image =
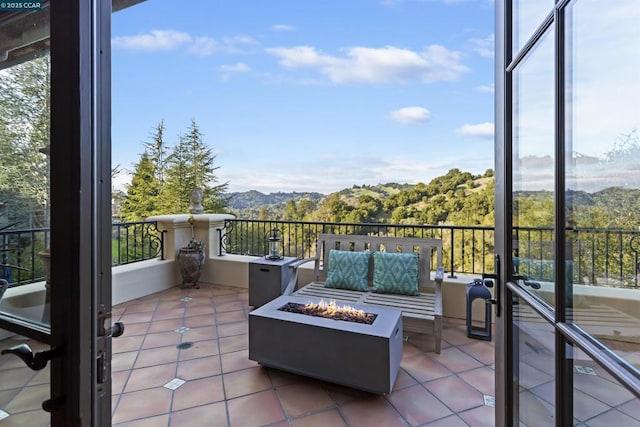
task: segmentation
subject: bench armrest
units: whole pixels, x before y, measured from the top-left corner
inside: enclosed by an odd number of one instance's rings
[[[291,295],[295,290],[297,285],[299,270],[300,266],[312,261],[317,261],[320,259],[316,257],[309,257],[311,258],[300,259],[302,260],[295,261],[288,265],[289,268],[293,269],[293,273],[285,290],[282,295]]]
[[[434,280],[437,282],[443,283],[442,282],[444,278],[444,267],[437,267],[435,274]]]
[[[444,277],[444,271],[445,273],[444,267],[440,266],[441,267],[437,267],[434,278],[435,284],[435,295],[434,314],[437,315],[442,316],[443,311],[442,302],[442,284]]]

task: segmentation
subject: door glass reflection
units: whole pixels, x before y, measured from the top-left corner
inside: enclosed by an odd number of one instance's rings
[[[578,349],[569,347],[568,355],[572,358],[574,368],[573,377],[573,411],[576,424],[581,423],[585,425],[640,426],[640,401],[586,354]]]
[[[513,393],[519,401],[518,409],[515,413],[514,425],[540,426],[555,426],[555,346],[554,328],[521,299],[514,299],[518,304],[514,306],[513,315],[513,334],[514,376]]]
[[[515,55],[533,35],[536,29],[541,25],[544,20],[553,10],[554,4],[554,0],[516,0],[512,2],[513,34],[513,46]]]
[[[28,368],[17,356],[6,354],[0,357],[0,426],[11,426],[48,427],[50,422],[50,415],[41,408],[42,403],[48,399],[50,394],[50,373],[49,364],[43,369],[39,371],[34,371]],[[21,344],[27,344],[34,352],[47,350],[48,346],[31,339],[8,332],[0,328],[0,352]]]
[[[554,282],[555,278],[553,237],[555,216],[554,190],[555,180],[554,83],[553,60],[553,47],[554,33],[549,31],[527,58],[517,66],[514,72],[514,96],[512,133],[513,137],[513,265],[516,274],[523,278],[518,282],[528,291],[533,293],[552,306],[554,302]]]
[[[15,64],[0,71],[0,279],[5,281],[8,288],[0,298],[0,314],[10,321],[14,319],[47,326],[49,321],[47,272],[50,258],[49,247],[49,172],[50,77],[51,63],[48,51],[44,51],[34,58],[31,53],[28,60],[15,60]],[[36,12],[35,17],[45,12]]]
[[[640,176],[637,169],[640,162],[640,77],[640,61],[637,55],[629,55],[640,44],[639,11],[637,0],[622,0],[610,3],[605,14],[598,1],[576,1],[567,8],[567,45],[566,92],[567,129],[566,134],[566,240],[571,244],[565,255],[573,273],[568,304],[568,319],[600,340],[619,355],[637,365],[640,351]]]

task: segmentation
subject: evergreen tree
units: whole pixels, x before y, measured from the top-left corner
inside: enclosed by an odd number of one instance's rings
[[[284,210],[284,219],[287,220],[292,221],[299,220],[301,219],[297,209],[296,204],[294,200],[289,200],[286,204]]]
[[[164,185],[163,199],[167,204],[164,208],[172,213],[187,212],[190,201],[190,191],[195,188],[203,188],[203,206],[205,211],[212,212],[221,210],[228,204],[223,195],[229,183],[215,184],[218,180],[214,172],[220,167],[215,165],[215,156],[212,151],[203,141],[203,137],[195,121],[193,119],[187,133],[180,137],[179,143],[174,148],[167,159],[166,179]]]
[[[164,186],[166,172],[168,148],[164,140],[164,131],[165,129],[164,120],[161,120],[159,124],[156,126],[155,131],[151,136],[151,141],[144,143],[145,151],[150,160],[154,166],[154,174],[160,187]]]
[[[159,198],[159,186],[157,178],[155,174],[155,166],[146,151],[141,156],[140,161],[136,164],[131,183],[128,187],[126,197],[122,202],[120,208],[120,214],[126,222],[140,221],[144,220],[149,216],[160,213]]]

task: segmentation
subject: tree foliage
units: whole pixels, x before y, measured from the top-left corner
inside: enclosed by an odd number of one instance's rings
[[[179,141],[173,148],[169,148],[164,139],[165,126],[163,120],[156,126],[149,142],[144,143],[145,149],[134,169],[132,181],[127,190],[127,196],[122,205],[122,214],[127,221],[137,221],[151,215],[184,213],[188,212],[191,190],[199,188],[204,191],[202,204],[206,212],[220,211],[226,207],[227,203],[224,193],[228,185],[227,183],[217,184],[218,179],[215,173],[219,168],[215,163],[216,158],[211,148],[204,143],[203,136],[196,122],[192,119],[186,134],[179,136]]]
[[[140,221],[145,220],[147,217],[161,213],[160,202],[160,188],[159,181],[156,175],[156,167],[146,151],[141,156],[140,161],[136,164],[131,183],[128,187],[126,196],[121,205],[121,214],[126,222]]]
[[[49,144],[50,130],[50,60],[47,55],[5,70],[0,81],[0,154],[0,201],[7,220],[19,222],[22,228],[48,226],[47,206],[48,202],[48,174],[47,157],[44,153]]]

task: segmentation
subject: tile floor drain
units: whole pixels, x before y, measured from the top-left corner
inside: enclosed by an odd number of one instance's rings
[[[164,387],[171,390],[175,390],[181,386],[186,383],[186,381],[179,378],[175,378],[163,386]]]
[[[577,365],[574,365],[575,371],[581,374],[592,375],[597,375],[594,369],[590,367]]]
[[[193,343],[191,342],[184,342],[177,345],[176,348],[181,349],[187,349],[192,347],[193,345]]]
[[[493,396],[487,395],[483,395],[483,399],[484,403],[485,406],[494,407],[495,407],[495,397]]]

